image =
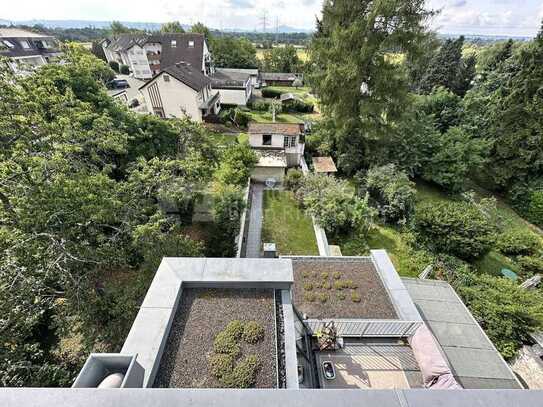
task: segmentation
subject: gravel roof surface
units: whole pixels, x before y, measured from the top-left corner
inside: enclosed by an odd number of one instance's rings
[[[388,293],[372,263],[352,260],[309,260],[293,259],[294,279],[294,304],[299,312],[306,314],[310,319],[351,318],[374,319],[398,319],[397,315],[390,300]],[[334,289],[334,282],[351,280],[357,285],[356,289],[349,288],[341,290]],[[309,302],[303,295],[308,293],[316,294],[317,299]],[[323,280],[330,284],[332,288],[322,288],[318,286]],[[360,296],[360,302],[354,302],[350,297],[354,293]],[[323,303],[318,299],[319,295],[327,296],[327,300]],[[304,287],[308,282],[314,287],[309,291]],[[340,278],[336,280],[333,273],[339,273]],[[341,294],[345,295],[344,299],[337,298]],[[322,278],[323,272],[328,278]]]
[[[257,376],[256,388],[270,388],[277,387],[276,368],[277,359],[276,354],[274,310],[275,306],[272,289],[220,289],[190,288],[183,290],[180,304],[172,326],[153,387],[186,388],[215,388],[222,387],[218,380],[209,373],[208,360],[213,351],[213,342],[215,337],[231,320],[256,321],[264,327],[265,335],[263,340],[253,345],[241,342],[242,358],[254,353],[262,364]]]

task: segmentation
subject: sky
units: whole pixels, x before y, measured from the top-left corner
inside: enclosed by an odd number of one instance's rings
[[[177,20],[184,24],[190,24],[200,21],[211,27],[218,28],[239,28],[262,31],[262,14],[267,13],[267,31],[273,31],[276,24],[304,29],[312,29],[321,7],[322,0],[131,0],[26,0],[19,2],[4,0],[11,4],[0,12],[0,19],[17,20],[43,19],[54,20],[91,20],[106,21],[115,20],[141,22],[161,22]],[[443,33],[486,34],[493,35],[532,36],[536,34],[543,18],[543,0],[427,0],[427,7],[441,12],[432,20],[432,27]]]

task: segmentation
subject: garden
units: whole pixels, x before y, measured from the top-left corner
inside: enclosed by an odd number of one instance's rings
[[[262,242],[275,242],[279,255],[319,255],[312,219],[301,211],[292,193],[288,191],[268,190],[264,190]]]

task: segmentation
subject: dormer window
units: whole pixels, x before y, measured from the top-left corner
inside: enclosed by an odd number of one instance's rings
[[[171,46],[172,48],[176,48],[176,40],[171,40]]]
[[[191,40],[189,41],[188,42],[188,47],[190,48],[194,48],[194,42],[195,41]]]
[[[21,40],[20,43],[23,49],[29,49],[30,47],[29,42],[25,40]]]
[[[164,82],[168,82],[170,81],[170,77],[167,75],[163,75],[164,81]]]
[[[7,47],[11,49],[14,48],[14,44],[7,40],[2,40],[2,41]]]

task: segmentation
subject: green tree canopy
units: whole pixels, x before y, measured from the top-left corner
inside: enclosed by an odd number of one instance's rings
[[[168,22],[161,25],[160,30],[163,33],[184,33],[185,31],[181,25],[179,21],[171,21],[173,22]]]
[[[213,53],[213,58],[214,62],[217,67],[240,68],[257,68],[256,50],[250,41],[244,38],[238,38],[227,36],[223,37],[213,37],[211,41],[211,49]]]
[[[402,114],[407,103],[408,82],[402,67],[388,57],[391,50],[405,53],[408,57],[420,55],[419,39],[426,35],[424,25],[430,13],[425,10],[425,1],[389,0],[377,2],[368,0],[358,0],[324,1],[322,17],[317,24],[317,29],[310,48],[312,67],[311,82],[321,100],[322,110],[336,121],[335,141],[339,167],[349,174],[359,169],[371,165],[376,154],[371,150],[383,146],[379,141],[389,136],[391,129]]]
[[[301,71],[301,62],[298,56],[296,48],[290,44],[285,46],[272,48],[264,53],[264,56],[261,69],[266,72],[277,72],[296,73]]]

